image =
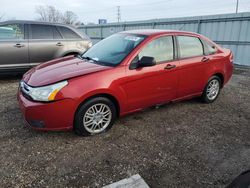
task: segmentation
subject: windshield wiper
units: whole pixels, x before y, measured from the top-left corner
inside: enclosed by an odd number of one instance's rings
[[[83,59],[90,60],[95,62],[99,62],[95,59],[87,56],[80,56],[82,60]]]
[[[79,58],[88,60],[89,61],[93,63],[105,66],[113,66],[111,63],[105,62],[100,61],[94,58],[93,58],[86,56],[80,56]]]

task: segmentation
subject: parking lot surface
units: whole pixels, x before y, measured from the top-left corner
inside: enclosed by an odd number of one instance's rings
[[[19,81],[16,77],[0,78],[0,187],[12,187],[16,185],[23,187],[100,187],[130,176],[139,173],[150,187],[224,187],[235,177],[243,171],[250,169],[250,69],[237,69],[234,73],[232,80],[222,91],[217,101],[212,104],[203,104],[197,99],[164,105],[159,108],[153,108],[121,118],[115,124],[109,132],[92,137],[80,137],[71,132],[37,132],[26,127],[16,100],[16,93]]]

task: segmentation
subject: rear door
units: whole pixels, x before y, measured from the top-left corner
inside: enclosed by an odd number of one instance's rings
[[[64,47],[61,41],[62,41],[62,37],[61,35],[55,26],[51,25],[35,24],[30,24],[29,27],[29,53],[30,61],[31,65],[37,65],[37,64],[51,60],[60,56],[59,54]]]
[[[28,51],[28,42],[25,36],[25,32],[24,25],[22,24],[6,24],[4,25],[0,25],[0,68],[11,68],[15,67],[20,68],[24,67],[24,68],[29,66]]]
[[[87,43],[88,45],[88,41],[84,41],[78,34],[69,28],[65,26],[57,26],[57,28],[63,37],[63,42],[66,47],[67,47],[65,53],[69,54],[74,53],[83,53],[86,49]]]
[[[183,35],[181,36],[176,36],[178,45],[179,58],[180,66],[180,77],[178,93],[178,98],[181,98],[186,96],[200,94],[198,93],[202,92],[207,81],[207,75],[209,67],[210,59],[205,56],[204,52],[204,48],[203,44],[199,38],[195,36]]]

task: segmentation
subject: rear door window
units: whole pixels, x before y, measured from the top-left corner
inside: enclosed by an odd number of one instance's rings
[[[76,33],[70,29],[66,27],[58,26],[57,27],[63,36],[63,38],[68,39],[81,39],[81,37]]]
[[[56,27],[54,26],[48,25],[36,24],[32,24],[31,26],[30,24],[31,39],[51,39],[49,40],[57,39],[61,39],[62,37],[60,33],[58,32]]]
[[[20,39],[24,39],[24,26],[21,24],[7,24],[5,25],[1,25],[0,28],[0,40],[9,40]]]
[[[213,45],[203,40],[202,41],[204,45],[204,50],[206,55],[211,55],[216,53],[217,52],[217,48]]]
[[[204,55],[203,46],[199,38],[195,37],[187,36],[177,36],[177,38],[179,46],[179,53],[180,58],[187,58],[191,57],[200,56]]]
[[[62,39],[62,35],[61,35],[56,27],[57,26],[53,26],[53,35],[54,39]]]

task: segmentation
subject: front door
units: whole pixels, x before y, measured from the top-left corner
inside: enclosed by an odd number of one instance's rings
[[[31,24],[29,27],[29,51],[30,61],[31,65],[35,65],[44,62],[51,60],[57,57],[57,55],[61,52],[64,47],[64,43],[62,41],[62,37],[55,26],[50,25],[36,24]]]
[[[127,68],[127,76],[126,83],[124,83],[123,88],[126,93],[127,97],[127,111],[130,111],[161,103],[166,102],[175,98],[177,90],[178,84],[178,70],[177,72],[179,62],[174,60],[173,36],[164,36],[159,38],[154,39],[144,46],[143,48],[132,62],[133,63],[138,63],[143,56],[147,56],[154,57],[157,63],[155,66],[149,67],[144,67],[132,69]]]
[[[28,48],[28,43],[26,39],[25,40],[24,29],[24,25],[22,24],[6,24],[4,25],[0,25],[0,69],[7,69],[12,67],[19,68],[25,68],[29,67]]]

